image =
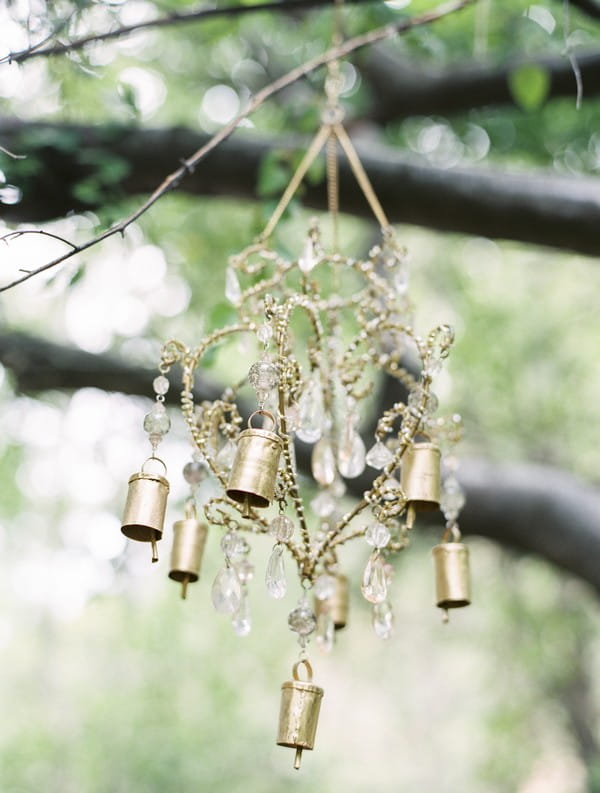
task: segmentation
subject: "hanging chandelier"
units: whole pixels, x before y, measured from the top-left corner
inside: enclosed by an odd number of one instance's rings
[[[374,632],[382,639],[392,636],[394,621],[390,588],[393,558],[407,548],[417,514],[441,508],[446,522],[441,542],[433,548],[437,603],[447,620],[448,610],[470,604],[468,549],[462,544],[457,519],[465,499],[455,475],[457,464],[454,448],[462,433],[460,416],[436,417],[437,399],[431,387],[453,343],[453,329],[442,323],[422,338],[413,330],[413,307],[408,296],[408,256],[389,223],[345,128],[339,96],[343,83],[338,62],[329,64],[322,124],[258,240],[230,259],[226,275],[226,296],[237,309],[237,322],[211,332],[192,349],[173,339],[162,346],[158,375],[153,382],[156,402],[144,420],[152,454],[130,480],[121,532],[131,539],[151,544],[153,563],[162,534],[169,485],[164,462],[157,455],[157,447],[171,426],[164,402],[172,366],[182,367],[181,407],[194,448],[182,474],[190,487],[183,518],[174,524],[169,577],[180,583],[183,599],[190,584],[198,580],[208,526],[220,532],[224,561],[213,582],[211,596],[216,611],[229,616],[236,634],[245,635],[252,628],[247,587],[254,574],[247,534],[275,540],[265,573],[266,590],[279,600],[287,593],[286,567],[292,560],[302,595],[288,617],[289,628],[298,635],[300,650],[290,681],[283,683],[277,743],[296,749],[294,767],[299,769],[302,751],[313,749],[323,689],[313,683],[307,647],[311,638],[325,652],[333,647],[335,632],[347,625],[349,579],[343,574],[339,556],[342,547],[352,541],[365,545],[365,566],[359,589],[372,608]],[[318,220],[310,222],[304,246],[296,258],[285,257],[272,242],[273,233],[311,165],[325,149],[332,245],[324,245]],[[338,149],[343,152],[379,226],[382,237],[363,259],[340,253],[338,241]],[[195,403],[194,382],[207,355],[218,345],[240,335],[255,339],[256,357],[242,381],[230,384],[217,399]],[[381,374],[396,379],[407,396],[387,406],[376,422],[372,446],[367,449],[358,430]],[[377,473],[360,501],[347,512],[339,512],[347,481],[361,475],[367,466]],[[295,440],[311,445],[311,480],[297,470]],[[241,402],[252,388],[257,406],[242,430]],[[208,477],[213,477],[218,493],[199,504],[198,487]],[[304,332],[297,315],[304,316]]]

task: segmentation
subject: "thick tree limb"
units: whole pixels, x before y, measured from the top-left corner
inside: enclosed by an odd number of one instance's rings
[[[499,66],[474,63],[459,64],[443,70],[428,69],[421,64],[417,66],[393,56],[383,50],[375,49],[361,62],[361,73],[373,87],[369,118],[380,124],[416,115],[448,115],[482,107],[515,104],[509,85],[510,73],[524,65],[535,64],[546,70],[549,78],[548,99],[572,96],[574,103],[577,95],[577,85],[572,65],[567,57],[548,57],[517,61]],[[600,52],[573,54],[580,70],[585,99],[600,94]]]
[[[409,223],[446,231],[462,232],[556,247],[592,255],[600,255],[600,183],[596,180],[534,173],[512,174],[486,168],[439,169],[415,163],[391,148],[373,147],[368,151],[358,146],[366,169],[391,221]],[[0,137],[13,149],[24,153],[26,140],[35,134],[38,148],[29,149],[30,157],[38,156],[44,168],[22,183],[24,192],[22,203],[0,208],[0,213],[7,221],[38,222],[95,206],[73,198],[75,185],[90,175],[90,166],[85,164],[87,152],[120,158],[129,164],[130,171],[120,185],[123,195],[147,194],[170,165],[204,143],[206,137],[184,129],[154,130],[83,127],[0,121]],[[192,194],[254,198],[260,162],[269,151],[301,145],[297,140],[237,137],[223,143],[178,188]],[[342,159],[340,173],[342,210],[353,214],[371,216],[346,163]],[[302,199],[310,207],[325,208],[326,192],[321,184],[306,188]],[[73,148],[66,151],[51,141],[67,134],[73,135]]]
[[[600,489],[579,481],[567,473],[550,467],[526,464],[499,465],[486,461],[470,461],[462,463],[460,477],[467,494],[467,503],[460,520],[463,533],[483,536],[520,551],[535,554],[589,583],[600,593],[600,520]],[[82,387],[91,387],[149,396],[155,370],[131,366],[111,356],[96,355],[50,343],[24,334],[6,332],[0,335],[0,361],[11,372],[18,390],[34,393],[50,389],[70,390]],[[372,477],[372,472],[347,483],[351,492],[360,498]],[[199,382],[196,399],[213,399],[219,390],[214,385]],[[298,450],[298,464],[308,471],[311,447],[302,444]]]

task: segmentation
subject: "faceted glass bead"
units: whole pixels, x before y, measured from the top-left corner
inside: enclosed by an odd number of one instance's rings
[[[277,386],[279,379],[279,374],[277,365],[267,360],[262,359],[253,364],[250,369],[248,375],[248,379],[253,388],[257,391],[268,392]]]
[[[326,573],[317,577],[314,583],[314,587],[313,589],[315,597],[319,600],[327,600],[334,594],[335,590],[336,581],[334,577]]]
[[[258,327],[256,334],[258,339],[261,343],[266,344],[272,339],[273,335],[273,329],[271,324],[265,322]]]
[[[183,469],[183,476],[186,482],[191,485],[196,485],[202,482],[208,476],[208,466],[203,462],[194,460],[187,463],[186,464]]]
[[[335,478],[336,472],[335,457],[331,443],[328,438],[321,438],[314,446],[311,459],[312,472],[315,480],[322,486],[328,486],[332,484]]]
[[[276,599],[280,599],[284,597],[287,589],[287,581],[286,579],[283,555],[284,547],[282,544],[277,543],[274,547],[268,561],[266,570],[265,581],[267,590],[272,597]]]
[[[288,624],[291,630],[303,637],[310,635],[316,629],[316,616],[306,600],[302,599],[297,606],[289,615],[288,620]]]
[[[358,432],[354,429],[346,429],[343,434],[338,450],[338,469],[342,476],[346,478],[354,478],[360,475],[364,471],[366,463],[366,453],[365,446]]]
[[[374,552],[370,557],[365,568],[361,584],[361,591],[366,600],[374,604],[383,602],[387,596],[387,583],[384,566],[384,561],[382,556],[378,552]]]
[[[438,409],[438,397],[430,391],[427,397],[425,397],[425,390],[420,386],[418,385],[411,390],[408,399],[408,406],[415,409],[419,409],[422,405],[426,413],[432,414]]]
[[[237,573],[239,578],[242,583],[247,583],[253,579],[255,569],[253,564],[246,559],[243,559],[235,565]]]
[[[234,305],[238,305],[242,295],[240,284],[236,273],[234,269],[228,266],[226,273],[225,294],[226,299]]]
[[[161,403],[160,407],[163,410],[157,409],[156,404],[150,412],[145,415],[143,426],[144,430],[150,435],[163,436],[169,431],[171,424],[170,418],[163,405]]]
[[[287,515],[280,514],[273,519],[269,525],[269,534],[275,537],[278,542],[286,542],[292,537],[294,530],[294,525],[291,519],[286,516]]]
[[[425,373],[431,377],[435,376],[441,371],[442,367],[442,362],[438,357],[430,356],[427,360],[426,364],[424,368]]]
[[[239,607],[232,618],[232,626],[235,633],[240,637],[247,636],[251,630],[252,624],[249,600],[247,593],[243,592]]]
[[[311,271],[315,267],[318,262],[318,256],[315,247],[314,240],[309,236],[306,241],[301,255],[298,260],[299,269],[305,274]]]
[[[379,522],[376,522],[368,527],[365,533],[365,538],[368,544],[377,549],[386,547],[390,540],[390,532],[386,525]]]
[[[168,378],[163,375],[158,375],[153,381],[153,389],[156,394],[160,395],[164,395],[168,392],[170,384]]]
[[[308,443],[314,443],[321,437],[323,429],[323,403],[322,394],[318,378],[314,377],[309,380],[298,402],[298,425],[296,430],[297,438]]]
[[[241,584],[237,574],[233,567],[226,565],[217,575],[214,581],[211,592],[211,597],[213,605],[216,611],[223,614],[233,614],[237,612],[240,606],[242,594]]]
[[[310,503],[311,507],[318,517],[327,517],[335,511],[336,507],[336,501],[328,491],[321,491]]]
[[[335,628],[333,619],[327,611],[319,615],[317,622],[315,640],[320,650],[325,653],[329,653],[333,649],[334,643]]]
[[[232,439],[228,439],[216,456],[216,462],[219,467],[224,470],[230,470],[235,459],[237,448],[237,444]]]
[[[379,470],[383,469],[393,458],[393,454],[381,441],[377,441],[366,454],[365,462],[372,468]]]
[[[230,530],[222,537],[220,545],[222,551],[226,558],[234,562],[242,559],[249,552],[250,548],[245,538],[235,531]]]
[[[373,608],[372,623],[375,634],[381,639],[389,639],[393,635],[394,629],[394,617],[391,605],[386,599],[385,601],[375,604]]]

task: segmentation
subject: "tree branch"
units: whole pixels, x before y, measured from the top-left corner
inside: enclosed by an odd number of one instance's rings
[[[455,0],[442,4],[432,11],[406,20],[386,25],[354,37],[297,67],[259,91],[249,102],[246,108],[212,137],[209,141],[190,156],[184,159],[180,167],[168,175],[142,204],[130,215],[107,230],[70,251],[42,265],[35,268],[0,288],[0,292],[6,291],[35,276],[60,264],[116,234],[123,234],[126,229],[153,206],[160,198],[178,186],[186,176],[193,172],[198,163],[232,134],[239,124],[263,104],[267,99],[321,66],[347,55],[352,52],[386,39],[393,35],[402,34],[417,27],[427,25],[459,11],[473,4],[477,0]]]
[[[486,168],[442,169],[416,164],[394,150],[370,146],[368,152],[357,147],[375,189],[391,221],[409,223],[447,231],[462,232],[556,247],[591,255],[600,255],[600,185],[597,180],[534,173],[512,174]],[[131,170],[119,186],[124,195],[146,194],[172,162],[208,139],[186,129],[150,130],[32,124],[16,121],[0,123],[0,134],[14,147],[23,150],[28,136],[42,141],[41,148],[27,150],[31,159],[36,157],[46,166],[23,183],[23,201],[0,209],[5,220],[37,222],[94,207],[73,198],[76,183],[90,175],[89,166],[76,159],[90,150],[126,160]],[[235,138],[225,142],[204,161],[201,171],[189,175],[179,188],[194,195],[224,195],[254,199],[260,162],[267,153],[303,145],[303,141],[275,138]],[[342,211],[369,217],[370,212],[344,158],[340,164]],[[326,209],[326,192],[321,183],[307,186],[301,198],[306,205]],[[73,150],[68,151],[42,143],[67,134],[73,138]],[[6,169],[10,176],[10,162]]]
[[[499,465],[486,461],[463,461],[459,477],[466,491],[467,502],[461,518],[461,528],[464,534],[484,536],[521,552],[533,553],[588,582],[600,593],[600,566],[596,563],[600,555],[600,490],[578,480],[567,473],[550,467],[526,464]],[[70,390],[87,387],[150,397],[155,370],[134,366],[108,355],[96,355],[45,341],[22,333],[5,332],[0,335],[0,361],[11,373],[18,391],[38,393],[48,389]],[[197,378],[196,400],[215,399],[222,389],[202,378]],[[370,468],[363,476],[347,482],[350,493],[360,498],[374,475]],[[398,382],[387,378],[378,400],[397,398],[401,387]],[[302,470],[309,471],[312,447],[300,443],[297,455],[298,464]],[[169,396],[173,404],[177,404],[177,392],[180,385],[175,375]]]
[[[600,20],[600,4],[595,0],[569,0],[570,5],[577,8],[577,9],[591,18],[596,20]]]

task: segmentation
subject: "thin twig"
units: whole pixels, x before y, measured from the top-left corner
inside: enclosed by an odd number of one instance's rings
[[[293,69],[264,88],[253,97],[245,109],[219,131],[204,145],[183,162],[181,166],[166,177],[163,181],[137,209],[122,221],[106,230],[99,235],[78,246],[72,244],[74,250],[54,259],[0,288],[0,293],[6,291],[88,249],[116,234],[123,235],[126,229],[153,206],[161,197],[176,188],[185,176],[194,169],[197,164],[233,133],[240,123],[259,108],[267,99],[321,66],[357,50],[388,38],[396,34],[401,34],[420,26],[432,23],[475,3],[478,0],[454,0],[439,6],[434,10],[412,18],[387,25],[349,39],[340,46],[332,48]]]
[[[16,160],[22,159],[26,159],[26,155],[18,155],[12,152],[6,148],[0,145],[0,152]]]
[[[37,44],[23,50],[9,54],[0,59],[0,65],[6,63],[20,63],[35,57],[52,57],[80,50],[91,44],[125,37],[145,29],[162,28],[184,23],[201,22],[212,18],[227,17],[237,17],[264,11],[279,11],[287,13],[297,10],[329,5],[331,0],[268,0],[270,1],[249,5],[242,5],[219,8],[202,8],[182,13],[174,12],[165,16],[129,25],[125,25],[103,33],[87,35],[65,43],[61,43],[48,47],[43,46],[49,39],[55,37],[60,30],[57,30]],[[345,0],[349,3],[369,3],[377,0]],[[64,27],[67,22],[62,22],[60,29]]]

